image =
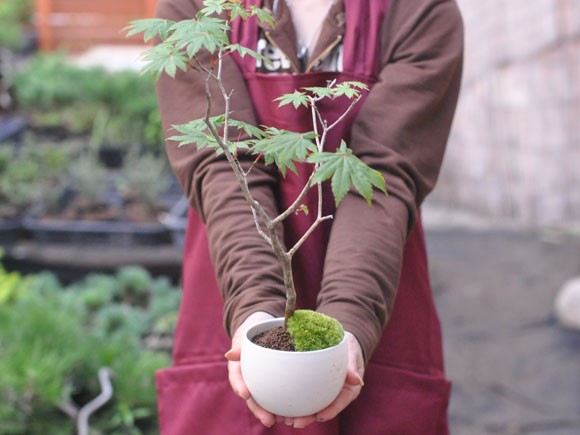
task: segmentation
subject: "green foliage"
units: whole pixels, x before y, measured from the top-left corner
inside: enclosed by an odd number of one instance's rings
[[[68,150],[61,147],[40,145],[23,144],[20,149],[14,149],[7,147],[0,149],[0,216],[13,216],[21,214],[24,210],[41,199],[48,200],[53,199],[61,189],[70,163],[70,155]]]
[[[11,78],[11,87],[18,105],[30,114],[33,122],[39,126],[59,125],[65,127],[74,133],[87,133],[95,128],[102,130],[96,133],[101,142],[125,145],[136,143],[147,146],[153,151],[159,151],[163,142],[162,132],[153,80],[134,71],[125,71],[110,73],[101,68],[80,68],[69,62],[63,53],[37,55]]]
[[[335,153],[325,152],[327,132],[339,125],[368,88],[364,83],[352,81],[338,83],[331,81],[326,87],[308,87],[277,98],[280,106],[291,105],[297,110],[310,111],[314,131],[297,133],[266,126],[258,128],[230,119],[231,112],[172,126],[179,134],[170,138],[181,146],[195,144],[198,149],[209,148],[215,150],[217,155],[225,154],[232,166],[248,201],[252,206],[259,231],[262,224],[270,230],[270,245],[276,252],[286,276],[291,274],[291,257],[304,241],[304,237],[286,252],[271,229],[292,213],[309,212],[297,200],[288,210],[284,210],[277,218],[268,216],[253,199],[247,183],[247,173],[238,160],[238,151],[248,149],[267,164],[274,164],[284,177],[288,170],[297,172],[296,163],[312,164],[314,173],[310,186],[306,186],[302,194],[315,185],[330,180],[337,207],[352,187],[371,205],[374,188],[386,193],[385,180],[379,172],[370,168],[353,154],[343,140]],[[274,26],[276,22],[269,11],[253,6],[246,7],[242,0],[204,0],[204,8],[192,19],[176,22],[162,22],[154,20],[135,21],[128,27],[129,35],[143,33],[145,39],[158,38],[157,44],[146,53],[144,70],[158,77],[164,73],[174,78],[178,70],[186,71],[191,69],[201,73],[206,81],[209,104],[214,97],[209,90],[210,82],[217,85],[228,108],[229,95],[221,75],[223,58],[233,53],[266,61],[258,53],[230,42],[228,33],[232,19],[255,17],[265,26]],[[306,326],[300,322],[303,317],[317,329],[318,320],[315,316],[298,314],[291,318],[299,325],[295,328],[298,351],[323,347],[327,344],[319,331],[306,331]],[[331,125],[319,110],[317,103],[324,99],[334,100],[339,98],[351,100],[348,107]],[[318,216],[311,229],[330,216],[321,216],[323,207],[319,206]],[[285,283],[289,295],[296,295],[293,285],[287,278]],[[289,305],[286,312],[292,312],[295,308]],[[239,134],[237,138],[231,130],[236,129]],[[315,342],[310,342],[313,333]]]
[[[50,110],[59,109],[77,103],[88,103],[104,90],[105,71],[99,68],[81,69],[68,62],[64,53],[38,55],[31,59],[22,70],[18,71],[12,78],[12,87],[19,105],[25,109]]]
[[[204,119],[193,120],[187,124],[172,126],[180,134],[169,138],[181,145],[195,144],[198,149],[211,148],[219,155],[227,151],[235,156],[238,150],[250,148],[253,153],[263,156],[266,164],[275,164],[284,177],[288,169],[296,173],[296,162],[305,162],[314,164],[316,173],[314,183],[331,179],[333,193],[337,206],[352,187],[360,193],[370,205],[374,187],[386,193],[385,182],[380,173],[369,168],[348,150],[343,142],[335,154],[320,152],[314,141],[319,136],[314,132],[298,133],[267,127],[262,130],[235,120],[227,120],[228,126],[237,129],[254,139],[238,141],[230,139],[225,142],[217,140],[214,133],[223,131],[228,113],[208,119],[214,131],[210,130]],[[140,20],[132,22],[127,29],[131,36],[142,32],[146,41],[159,37],[159,43],[145,54],[146,65],[144,71],[158,76],[164,72],[173,78],[178,70],[186,71],[189,67],[202,70],[211,77],[215,78],[216,57],[236,52],[243,56],[250,55],[258,59],[263,59],[258,53],[237,44],[230,44],[228,34],[230,20],[238,17],[245,19],[254,15],[262,22],[272,26],[276,23],[268,11],[253,7],[245,8],[240,0],[206,0],[203,8],[195,18],[178,22],[163,20]],[[353,80],[337,83],[333,82],[324,87],[309,87],[278,97],[279,106],[292,104],[296,109],[305,108],[316,111],[316,103],[324,98],[334,99],[343,97],[355,101],[369,88],[364,84]],[[212,54],[210,65],[202,65],[197,55],[203,50]]]
[[[6,47],[16,49],[20,47],[22,35],[23,27],[30,22],[32,7],[32,0],[2,0],[0,3],[0,47]]]
[[[76,193],[85,201],[92,204],[104,203],[106,194],[111,186],[111,180],[109,175],[105,168],[98,163],[93,155],[86,154],[77,158],[74,165],[69,168],[69,173],[70,179],[69,186],[72,191]]]
[[[114,301],[119,292],[119,287],[117,281],[114,276],[103,274],[95,274],[88,275],[82,283],[73,284],[69,288],[70,290],[76,293],[85,307],[91,311],[98,311]]]
[[[280,101],[279,106],[281,107],[288,104],[292,104],[296,110],[301,106],[308,107],[310,103],[308,96],[305,92],[301,92],[297,90],[291,94],[286,94],[282,96],[275,99],[275,101]]]
[[[152,18],[150,19],[143,19],[134,21],[124,30],[127,31],[127,37],[133,36],[138,34],[143,33],[144,42],[148,43],[151,40],[155,38],[159,38],[163,40],[167,39],[169,35],[171,27],[176,23],[170,20],[158,18]]]
[[[127,37],[142,33],[145,43],[157,37],[159,43],[147,50],[143,56],[145,63],[143,72],[159,77],[163,72],[174,78],[178,70],[185,71],[190,67],[198,68],[197,55],[203,50],[217,56],[225,53],[238,52],[242,57],[249,55],[265,62],[269,61],[255,51],[237,44],[230,44],[229,36],[230,22],[236,18],[246,19],[254,15],[262,23],[274,26],[275,22],[270,13],[260,8],[253,6],[246,8],[240,0],[206,0],[203,8],[195,18],[176,22],[170,20],[154,19],[145,19],[132,21],[126,29]],[[226,18],[211,16],[224,13],[228,13]],[[213,64],[205,67],[213,68]]]
[[[134,304],[143,305],[147,302],[145,298],[150,294],[151,276],[147,270],[137,266],[130,266],[122,269],[117,273],[117,280],[119,284],[119,295],[122,300],[129,301]]]
[[[316,134],[312,132],[306,133],[296,133],[271,127],[266,130],[266,137],[262,139],[255,141],[252,149],[254,153],[263,155],[266,164],[270,164],[274,163],[285,177],[287,168],[296,173],[295,162],[305,161],[307,156],[318,151],[316,146],[312,141],[316,138]]]
[[[165,278],[153,278],[144,270],[138,267],[121,268],[116,276],[94,274],[63,289],[53,275],[46,273],[23,277],[14,273],[8,274],[0,266],[0,295],[4,276],[17,277],[16,288],[12,285],[9,297],[0,300],[0,417],[0,433],[19,434],[73,433],[72,421],[58,408],[68,401],[79,408],[98,395],[100,390],[96,375],[99,367],[109,367],[113,373],[114,398],[103,408],[91,417],[91,424],[96,433],[148,433],[156,428],[155,417],[156,398],[153,374],[156,370],[169,364],[168,352],[148,348],[147,339],[160,333],[154,329],[157,323],[169,313],[176,311],[180,292]],[[125,292],[142,292],[145,305],[129,302]],[[175,322],[163,331],[170,334]]]
[[[128,304],[113,304],[102,307],[94,317],[94,324],[98,333],[103,339],[107,339],[111,337],[130,337],[142,337],[146,332],[149,326],[149,319],[146,313],[140,309]]]
[[[373,191],[373,187],[378,189],[386,193],[385,182],[381,173],[371,168],[365,164],[353,154],[343,140],[338,150],[334,153],[324,152],[312,155],[307,159],[311,163],[315,163],[320,165],[312,181],[312,184],[331,179],[332,190],[337,206],[347,193],[351,186],[355,187],[370,205],[372,199]]]
[[[288,319],[287,328],[292,338],[297,351],[311,351],[323,349],[337,345],[344,338],[344,332],[342,327],[338,321],[321,313],[309,310],[296,310],[293,316]]]
[[[155,206],[160,195],[168,189],[170,184],[169,173],[167,162],[164,156],[156,156],[150,153],[144,154],[130,154],[127,159],[119,184],[119,188],[125,199],[140,202],[151,207]]]
[[[2,304],[11,301],[17,297],[19,288],[22,284],[23,279],[21,275],[16,272],[7,272],[0,262],[0,304]],[[3,257],[4,253],[0,248],[0,259]]]
[[[195,144],[198,149],[209,148],[213,148],[218,156],[225,152],[222,147],[210,130],[204,119],[197,119],[186,124],[173,126],[176,131],[183,134],[171,137],[170,140],[177,141],[180,146]],[[228,126],[237,129],[239,136],[243,133],[256,137],[265,137],[264,133],[256,127],[242,121],[230,120]],[[239,150],[244,149],[248,149],[251,142],[247,141],[229,141],[225,144],[229,152],[233,154]],[[222,131],[225,125],[225,116],[219,115],[214,117],[209,118],[209,123],[216,132]]]

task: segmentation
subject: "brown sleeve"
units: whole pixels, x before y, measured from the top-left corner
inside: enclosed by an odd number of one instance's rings
[[[283,280],[280,266],[270,248],[257,232],[249,205],[245,201],[233,172],[225,158],[216,157],[215,151],[207,149],[198,151],[194,145],[179,147],[175,142],[166,140],[166,150],[170,163],[191,205],[202,217],[206,225],[210,251],[221,293],[224,300],[224,324],[230,335],[248,315],[256,311],[266,311],[276,316],[283,315],[285,301]],[[157,85],[159,105],[165,136],[170,137],[176,134],[170,127],[204,117],[206,109],[206,97],[203,76],[195,72],[177,73],[175,80],[163,74]],[[223,66],[223,76],[226,87],[235,90],[231,102],[232,118],[255,124],[255,118],[244,80],[231,57],[226,57]],[[274,188],[277,182],[276,172],[258,164],[252,171],[248,181],[255,197],[273,216],[276,211]],[[176,21],[193,18],[202,0],[160,0],[156,16]],[[217,87],[213,86],[212,93],[215,97],[212,107],[212,115],[224,113],[225,106]],[[253,161],[254,157],[239,155],[240,160]]]
[[[369,94],[353,128],[350,146],[355,154],[385,176],[389,197],[378,193],[371,208],[356,193],[350,193],[337,209],[326,258],[323,285],[319,298],[319,310],[335,317],[358,338],[368,360],[377,344],[392,309],[398,283],[405,240],[414,223],[419,205],[434,185],[439,172],[458,96],[462,69],[463,37],[462,21],[455,2],[451,0],[392,0],[383,35],[383,64],[378,81]]]

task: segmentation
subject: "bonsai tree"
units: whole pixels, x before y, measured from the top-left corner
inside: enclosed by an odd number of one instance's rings
[[[142,71],[159,75],[165,73],[174,78],[178,70],[195,70],[204,76],[207,105],[204,117],[173,127],[179,134],[169,138],[181,146],[195,144],[198,149],[211,148],[219,155],[225,155],[251,208],[257,231],[273,250],[282,267],[286,294],[285,322],[298,350],[311,350],[332,346],[342,339],[342,327],[338,327],[321,314],[312,312],[296,314],[296,292],[292,270],[292,259],[304,242],[321,223],[333,217],[322,212],[322,183],[329,179],[336,205],[340,203],[352,186],[371,204],[374,187],[386,193],[385,180],[379,172],[370,168],[355,156],[343,140],[335,152],[324,151],[328,133],[342,122],[367,89],[366,85],[354,81],[338,83],[334,81],[323,87],[303,88],[276,98],[280,106],[292,104],[296,109],[302,106],[310,110],[314,127],[313,131],[301,133],[264,126],[258,127],[232,118],[230,107],[231,94],[222,79],[222,62],[226,56],[236,53],[243,57],[251,56],[264,63],[269,61],[252,49],[230,42],[228,34],[232,20],[256,17],[260,22],[275,26],[275,21],[269,12],[256,6],[247,6],[240,0],[207,0],[195,18],[178,22],[162,19],[145,19],[132,22],[128,28],[128,36],[143,33],[145,42],[156,39],[158,43],[144,53],[145,66]],[[296,172],[298,163],[311,165],[313,170],[309,180],[291,205],[276,216],[271,216],[253,196],[248,184],[248,176],[253,168],[244,168],[238,159],[239,153],[251,153],[268,164],[275,164],[283,177],[290,171]],[[290,215],[311,212],[316,216],[312,224],[293,246],[286,247],[280,236],[279,228]],[[338,119],[330,124],[318,110],[319,101],[333,98],[348,97],[352,102]],[[304,323],[311,323],[321,322],[332,329],[330,342],[301,338],[300,330],[305,328]],[[308,210],[303,202],[310,189],[318,190],[318,206],[316,211]],[[225,109],[223,115],[211,116],[214,98],[223,98]],[[203,64],[199,56],[204,50],[210,53],[210,64]],[[210,86],[212,82],[218,83],[219,95],[213,95]],[[242,135],[248,139],[238,140]]]

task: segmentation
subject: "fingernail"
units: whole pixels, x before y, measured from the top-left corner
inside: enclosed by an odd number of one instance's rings
[[[232,350],[228,350],[224,355],[225,358],[229,360],[231,356],[232,352]]]
[[[358,385],[363,386],[364,386],[364,382],[362,378],[361,379],[360,375],[357,374],[358,381]]]
[[[271,422],[270,424],[263,420],[260,420],[263,425],[269,428],[273,426],[273,425]]]
[[[304,427],[303,425],[298,423],[294,423],[293,427],[296,429],[303,429]]]
[[[288,426],[293,426],[293,421],[291,420],[285,420],[284,423]]]

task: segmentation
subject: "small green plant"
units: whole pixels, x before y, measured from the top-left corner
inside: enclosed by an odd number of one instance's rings
[[[71,157],[67,150],[52,146],[34,146],[30,144],[24,144],[16,151],[11,147],[0,148],[0,216],[10,217],[19,216],[34,204],[41,200],[50,203],[55,201],[62,188]]]
[[[13,49],[20,48],[22,43],[23,29],[24,25],[30,22],[32,14],[32,0],[3,0],[0,4],[0,47],[7,47]]]
[[[103,205],[106,201],[106,195],[110,188],[111,184],[110,176],[104,167],[102,167],[94,156],[90,154],[85,154],[78,158],[74,165],[72,165],[69,171],[70,180],[69,184],[71,189],[78,194],[79,198],[84,202],[90,205]]]
[[[195,144],[198,149],[211,148],[226,157],[252,210],[258,232],[274,251],[282,266],[287,298],[285,314],[286,323],[295,314],[296,294],[291,264],[293,256],[316,227],[333,216],[322,214],[322,183],[329,179],[337,206],[352,186],[371,204],[374,187],[386,193],[384,178],[379,172],[370,168],[355,156],[343,141],[335,152],[324,151],[328,132],[338,126],[359,100],[368,87],[359,82],[331,82],[325,87],[312,87],[296,90],[293,94],[282,95],[277,99],[280,106],[291,105],[295,108],[304,107],[311,111],[314,127],[312,132],[299,133],[266,126],[261,128],[233,119],[230,107],[231,92],[227,91],[222,78],[223,58],[233,53],[266,61],[260,54],[246,47],[231,43],[228,34],[232,20],[255,18],[274,27],[275,21],[269,12],[259,7],[249,6],[239,0],[205,0],[204,6],[194,18],[178,22],[161,19],[137,20],[128,27],[128,35],[143,33],[145,43],[157,37],[160,42],[145,53],[145,71],[158,76],[165,73],[174,78],[177,71],[195,70],[204,76],[208,105],[205,117],[173,127],[179,134],[170,138],[181,146]],[[253,196],[248,186],[248,176],[252,169],[243,166],[237,158],[240,153],[252,153],[258,159],[263,158],[266,164],[274,164],[284,177],[288,171],[296,172],[296,163],[310,164],[313,169],[312,175],[292,205],[277,216],[270,216]],[[279,228],[289,216],[304,210],[303,200],[312,188],[318,190],[319,204],[315,221],[296,244],[286,249],[280,237]],[[343,98],[351,99],[350,107],[331,125],[317,109],[321,100]],[[224,114],[210,117],[213,98],[222,98],[225,104]],[[221,91],[219,96],[212,95],[210,85],[213,81]],[[208,53],[211,60],[209,64],[201,62],[200,53]],[[241,135],[249,139],[238,140]]]
[[[153,80],[134,71],[108,72],[101,68],[81,68],[70,62],[64,53],[37,55],[11,77],[11,88],[19,108],[29,113],[33,125],[40,127],[62,126],[71,132],[77,134],[88,134],[93,132],[93,140],[98,141],[98,145],[112,145],[125,147],[136,144],[143,146],[150,152],[159,153],[162,142],[161,122],[158,111]]]
[[[7,272],[0,266],[0,384],[0,434],[51,434],[74,433],[81,414],[80,410],[101,392],[96,373],[106,366],[110,371],[113,395],[107,403],[90,417],[90,426],[98,433],[156,433],[154,371],[170,363],[167,348],[149,346],[152,337],[159,337],[156,326],[159,321],[176,310],[180,292],[165,278],[154,278],[141,268],[134,266],[119,270],[118,276],[95,274],[64,288],[53,275],[48,273],[24,276],[16,272]],[[121,277],[126,275],[146,277],[146,281],[139,284],[147,293],[145,305],[133,305],[122,295],[127,283]],[[105,293],[99,301],[97,296],[100,291]],[[175,326],[167,324],[168,332]],[[173,304],[166,303],[169,298]]]
[[[120,183],[120,189],[124,198],[129,201],[136,201],[144,204],[152,211],[155,209],[160,195],[167,191],[170,185],[169,170],[166,159],[162,156],[157,156],[150,153],[130,153],[127,157]]]

